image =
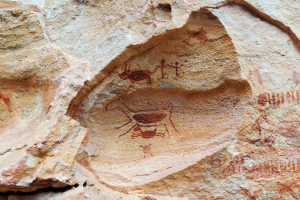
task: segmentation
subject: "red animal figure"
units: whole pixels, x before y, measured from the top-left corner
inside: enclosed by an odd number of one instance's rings
[[[252,126],[252,130],[257,130],[259,131],[259,135],[261,135],[261,127],[260,125],[264,122],[268,123],[270,125],[276,126],[276,123],[271,121],[268,119],[267,118],[269,114],[269,112],[267,112],[257,118],[255,122]]]
[[[176,69],[176,77],[174,79],[177,77],[179,77],[180,74],[178,73],[178,69],[182,67],[183,65],[183,63],[180,67],[178,64],[180,63],[176,62],[175,61],[175,65],[169,65],[169,64],[167,65]]]
[[[3,100],[6,105],[9,112],[11,112],[11,103],[9,98],[5,98],[0,92],[0,100],[3,99]]]
[[[197,39],[198,40],[202,43],[206,43],[205,42],[207,39],[206,33],[207,35],[207,33],[203,28],[202,26],[201,29],[199,31],[195,32],[189,32],[188,30],[188,35],[186,39],[183,42],[189,45],[190,45],[189,42],[190,39],[193,38]]]
[[[258,130],[259,132],[260,137],[259,138],[252,141],[254,143],[259,142],[263,144],[275,143],[276,139],[280,135],[288,139],[296,145],[298,145],[298,140],[300,137],[300,122],[299,120],[291,121],[281,121],[277,123],[273,122],[268,119],[267,119],[269,114],[267,111],[266,113],[260,116],[259,117],[252,126],[252,130]],[[261,130],[261,125],[264,121],[265,122],[273,127],[271,128],[270,126],[269,130],[270,134],[265,134],[263,135],[265,136],[261,137],[262,128]]]
[[[143,148],[144,158],[146,158],[146,154],[151,154],[149,155],[153,156],[151,152],[151,146],[150,148],[151,144],[148,145],[140,145],[141,148]]]
[[[165,68],[169,65],[165,65],[165,59],[162,59],[161,62],[161,66],[156,66],[159,68],[161,68],[161,72],[162,76],[161,79],[168,79],[163,76],[167,75],[164,73],[164,68]]]
[[[258,130],[259,134],[260,135],[256,138],[249,141],[253,144],[257,144],[271,147],[276,141],[279,135],[277,129],[276,131],[278,123],[276,123],[268,119],[269,113],[268,111],[263,114],[264,115],[259,116],[255,122],[252,126],[252,130]],[[273,127],[269,127],[267,132],[265,132],[262,136],[262,131],[261,124],[264,122],[272,126]]]
[[[261,74],[260,76],[259,69],[258,71],[257,69],[253,71],[249,70],[248,80],[252,80],[253,77],[256,77],[257,78],[260,85],[264,84],[263,83],[263,80]]]
[[[131,81],[130,86],[130,88],[133,88],[135,83],[136,82],[144,80],[147,80],[147,85],[152,85],[151,76],[153,74],[159,69],[157,68],[155,68],[155,70],[151,72],[152,71],[146,70],[130,71],[130,65],[129,65],[127,70],[127,62],[125,65],[125,69],[123,73],[119,74],[119,77],[124,80],[129,79]]]
[[[166,133],[156,133],[157,130],[156,127],[154,131],[142,131],[139,125],[137,125],[135,129],[134,127],[134,131],[138,131],[141,133],[134,134],[136,133],[132,134],[131,138],[132,136],[132,139],[136,137],[140,137],[141,136],[143,138],[147,138],[145,139],[151,138],[155,136],[159,136],[163,138],[164,138],[165,134]]]
[[[166,109],[157,110],[151,111],[138,111],[136,112],[130,109],[125,103],[125,99],[122,96],[117,99],[107,104],[106,109],[109,110],[113,110],[118,109],[122,111],[129,119],[129,122],[128,122],[120,127],[117,128],[119,129],[125,127],[127,128],[127,131],[119,136],[120,137],[127,134],[129,132],[137,125],[146,127],[150,127],[164,125],[169,136],[170,138],[170,132],[173,134],[177,133],[179,136],[179,134],[171,120],[171,117],[173,108],[173,104],[171,102]],[[151,133],[146,133],[148,134],[143,134],[146,135]]]

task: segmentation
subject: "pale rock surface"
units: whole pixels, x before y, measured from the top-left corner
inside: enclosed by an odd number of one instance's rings
[[[1,199],[63,199],[152,200],[217,199],[300,199],[300,144],[299,116],[300,108],[300,81],[299,53],[300,23],[300,2],[289,0],[274,1],[246,0],[231,1],[221,0],[21,0],[14,1],[0,0],[0,184]]]

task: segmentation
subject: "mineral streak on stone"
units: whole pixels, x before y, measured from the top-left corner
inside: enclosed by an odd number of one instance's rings
[[[244,0],[191,0],[187,1],[177,0],[64,0],[1,0],[0,6],[0,199],[85,199],[118,200],[257,199],[300,199],[300,153],[299,149],[300,135],[299,56],[300,47],[299,2],[290,0],[274,1]]]

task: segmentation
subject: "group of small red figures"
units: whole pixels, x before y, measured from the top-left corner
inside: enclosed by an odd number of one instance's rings
[[[244,172],[242,173],[252,173],[267,174],[271,174],[280,172],[281,173],[285,172],[296,173],[298,174],[300,170],[300,159],[295,159],[297,160],[288,160],[288,162],[280,162],[279,160],[275,161],[271,160],[267,160],[263,162],[258,163],[254,163],[250,166],[244,165],[244,163],[237,163],[233,161],[229,163],[227,167],[224,168],[223,173],[228,174],[232,174]]]
[[[156,67],[153,71],[147,70],[131,70],[129,65],[126,62],[125,65],[125,71],[120,74],[119,75],[120,78],[124,80],[129,79],[130,81],[130,88],[134,88],[135,81],[136,82],[137,82],[145,80],[147,81],[147,85],[152,85],[151,76],[155,73],[156,73],[159,68],[161,69],[161,78],[159,79],[168,79],[168,77],[166,77],[166,73],[164,71],[165,68],[169,66],[175,69],[175,73],[176,75],[174,79],[175,79],[180,76],[179,72],[178,72],[181,67],[183,67],[183,64],[179,65],[178,61],[177,63],[176,61],[174,65],[165,64],[165,59],[162,59],[160,65]]]
[[[292,103],[290,102],[295,102],[299,103],[300,99],[300,95],[298,89],[296,92],[292,91],[290,92],[286,92],[286,95],[284,92],[278,93],[273,93],[271,94],[267,93],[263,93],[259,94],[257,102],[261,107],[265,106],[268,102],[270,106],[271,105],[278,105],[286,103],[284,102]]]
[[[296,159],[289,159],[285,161],[275,160],[277,159],[271,160],[266,160],[262,162],[258,162],[254,163],[250,166],[249,165],[245,165],[245,160],[243,155],[239,155],[234,157],[228,156],[230,157],[224,156],[226,157],[222,159],[217,157],[218,158],[211,157],[211,167],[220,167],[225,166],[225,168],[223,168],[223,173],[227,174],[227,175],[231,174],[240,173],[253,173],[257,172],[261,174],[270,174],[280,172],[291,172],[298,173],[300,170],[300,159],[294,158]]]

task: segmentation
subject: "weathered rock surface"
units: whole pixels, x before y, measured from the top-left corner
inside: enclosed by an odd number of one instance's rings
[[[300,3],[296,1],[220,0],[133,0],[129,1],[69,0],[18,0],[14,1],[0,0],[0,193],[2,199],[141,199],[145,200],[176,199],[300,199],[300,153],[299,149],[300,135],[300,92],[299,42],[300,34],[299,13]]]

